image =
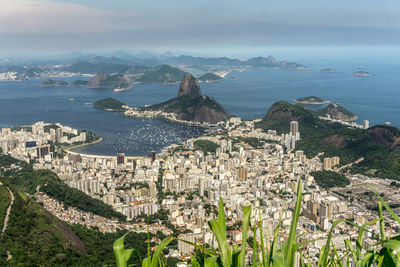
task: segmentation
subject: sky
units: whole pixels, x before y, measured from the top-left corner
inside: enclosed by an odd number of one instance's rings
[[[262,51],[268,48],[313,47],[347,47],[351,46],[390,47],[400,46],[400,1],[394,0],[263,0],[111,0],[0,0],[0,54],[62,53],[76,51],[108,51],[121,49],[128,51],[150,50],[159,51],[189,51],[200,54],[232,54],[250,50]]]

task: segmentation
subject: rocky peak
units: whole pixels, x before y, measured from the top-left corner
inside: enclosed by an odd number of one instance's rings
[[[193,76],[189,74],[188,74],[182,79],[178,92],[178,97],[186,95],[196,96],[200,96],[201,94],[201,90],[198,82],[196,78]]]
[[[103,73],[98,73],[88,82],[87,87],[91,88],[95,88],[99,87],[99,84],[103,81],[107,79],[108,75],[109,74]]]

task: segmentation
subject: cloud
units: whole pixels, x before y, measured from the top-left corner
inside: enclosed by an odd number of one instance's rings
[[[52,2],[48,0],[2,0],[0,11],[0,32],[5,33],[35,33],[58,32],[74,33],[89,32],[98,32],[112,30],[116,27],[110,21],[119,15],[114,11],[102,10],[73,3]]]

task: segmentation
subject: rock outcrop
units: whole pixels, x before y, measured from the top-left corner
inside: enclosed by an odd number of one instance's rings
[[[198,82],[196,78],[193,76],[189,74],[187,74],[182,80],[180,86],[178,90],[178,97],[186,95],[195,96],[201,96],[201,90]]]
[[[103,73],[98,73],[87,83],[87,87],[90,88],[98,88],[101,82],[105,81],[107,79],[108,75],[109,74]]]

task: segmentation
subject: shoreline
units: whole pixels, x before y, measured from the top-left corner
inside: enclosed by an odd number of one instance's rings
[[[100,138],[90,143],[86,143],[77,145],[70,146],[64,149],[62,149],[63,151],[67,153],[67,154],[72,152],[73,153],[79,153],[77,152],[70,151],[73,149],[79,148],[92,145],[99,143],[102,141],[103,141],[103,137],[100,137]]]

